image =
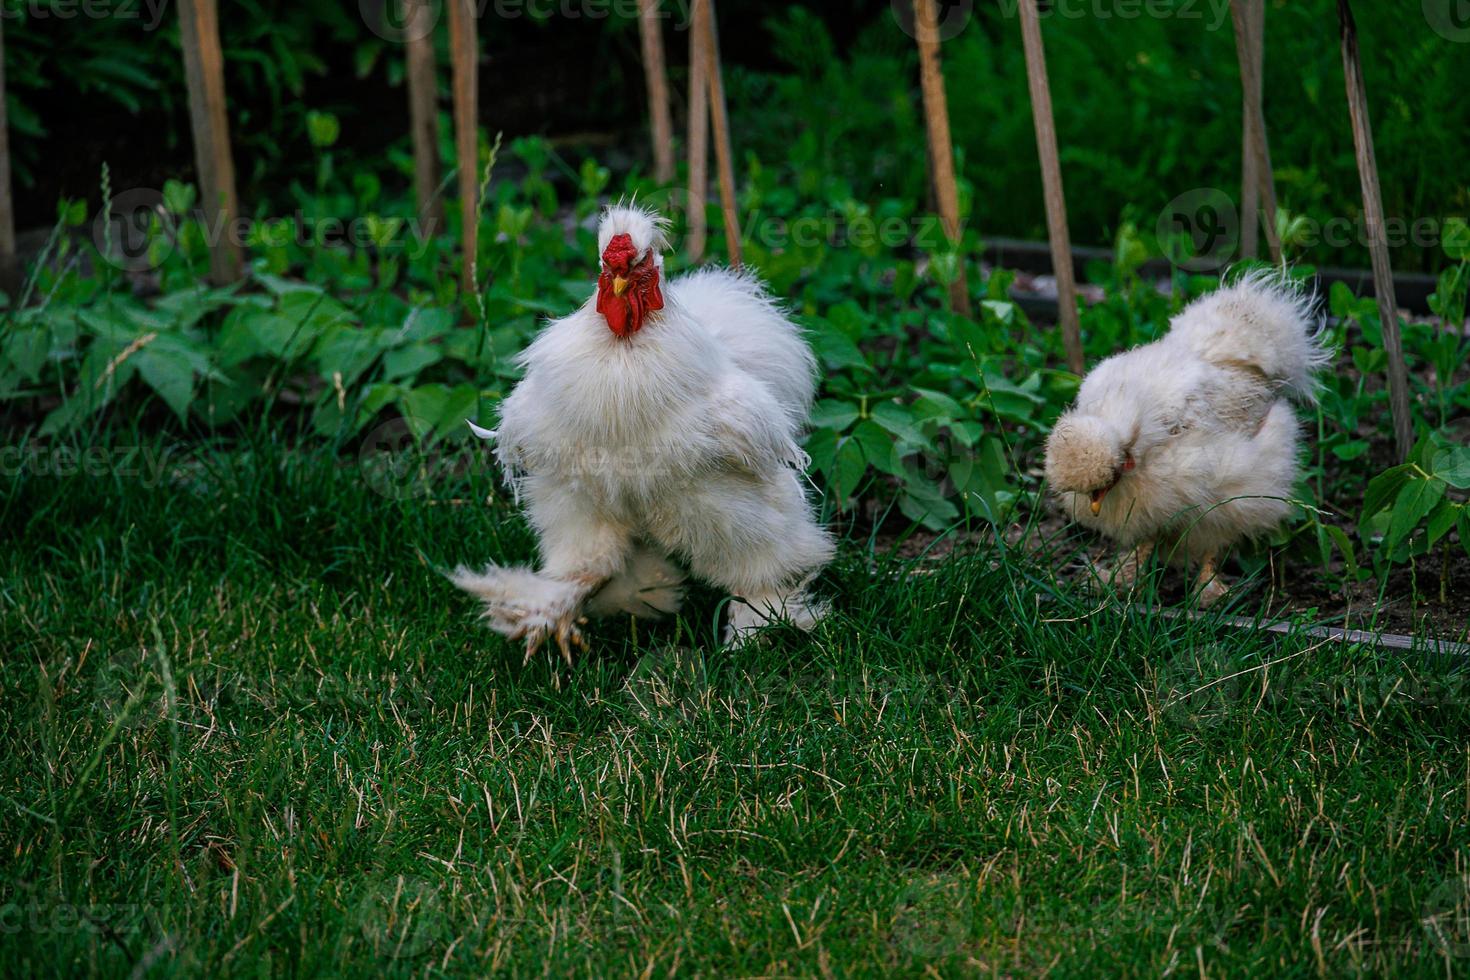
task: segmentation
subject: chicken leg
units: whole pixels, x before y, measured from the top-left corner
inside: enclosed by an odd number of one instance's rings
[[[1128,591],[1134,586],[1141,571],[1151,555],[1155,545],[1151,539],[1138,544],[1114,565],[1111,575],[1112,586],[1119,591]]]
[[[1228,594],[1229,589],[1220,578],[1217,571],[1217,556],[1212,552],[1203,557],[1197,581],[1199,588],[1198,602],[1201,609],[1209,608]]]

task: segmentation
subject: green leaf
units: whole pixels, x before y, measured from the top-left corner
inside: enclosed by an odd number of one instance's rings
[[[857,406],[850,403],[833,399],[821,399],[813,405],[810,415],[810,426],[815,429],[826,428],[841,432],[858,419],[860,414]]]
[[[871,413],[872,419],[890,433],[916,446],[927,445],[929,441],[923,433],[910,410],[896,402],[886,401],[874,406]]]
[[[194,394],[195,373],[187,357],[154,345],[139,350],[134,358],[140,376],[176,414],[181,421],[185,420]]]
[[[395,380],[414,377],[423,369],[440,361],[444,355],[440,348],[420,343],[416,343],[389,351],[383,356],[384,380]]]
[[[804,446],[812,461],[812,468],[830,478],[834,469],[839,436],[835,430],[828,428],[814,430],[808,437]]]
[[[832,485],[837,501],[845,501],[855,493],[867,469],[867,463],[862,449],[854,439],[847,439],[842,442],[837,450]]]
[[[907,517],[933,530],[943,530],[959,518],[960,514],[958,508],[941,494],[938,489],[927,481],[916,479],[907,484],[899,499],[899,509]]]
[[[1470,447],[1444,447],[1433,455],[1432,474],[1457,489],[1470,489]]]
[[[818,321],[817,325],[809,331],[808,336],[814,351],[824,364],[830,369],[839,370],[850,368],[869,372],[873,370],[860,349],[848,336],[831,326]]]
[[[5,341],[3,349],[4,360],[13,366],[31,382],[37,381],[50,351],[50,338],[44,328],[17,328]]]
[[[963,417],[965,413],[963,407],[952,397],[941,392],[915,387],[914,391],[918,396],[912,407],[915,415],[922,419],[929,420],[948,421]]]
[[[1339,460],[1350,461],[1363,455],[1371,447],[1366,440],[1353,440],[1340,445],[1332,447],[1332,452]]]
[[[449,388],[442,384],[431,384],[417,387],[403,394],[399,400],[399,408],[410,431],[417,439],[425,439],[437,428],[439,421],[443,418],[449,399]]]
[[[1426,547],[1433,547],[1455,524],[1460,511],[1464,508],[1447,498],[1441,498],[1429,516],[1427,526]]]
[[[1358,567],[1354,549],[1351,540],[1343,529],[1334,525],[1323,525],[1319,525],[1332,540],[1342,554],[1346,568],[1352,577],[1356,578],[1358,574]]]
[[[853,430],[852,439],[859,444],[868,463],[880,471],[893,476],[902,476],[902,468],[896,458],[894,436],[870,419],[859,423]]]
[[[1366,523],[1393,501],[1411,477],[1414,468],[1410,465],[1405,464],[1388,469],[1370,481],[1365,492],[1363,507],[1359,520],[1360,525]]]
[[[469,384],[460,384],[450,390],[444,404],[435,435],[441,438],[469,438],[473,435],[465,423],[466,419],[478,419],[481,393],[476,386]]]
[[[336,143],[340,135],[340,122],[334,114],[328,112],[310,111],[306,117],[306,121],[309,139],[312,145],[317,148],[328,148]]]
[[[306,352],[315,340],[317,331],[301,321],[273,313],[251,310],[242,316],[242,324],[249,332],[256,348],[260,352],[282,360],[293,360]]]
[[[1437,479],[1415,479],[1409,482],[1394,502],[1389,526],[1384,542],[1385,549],[1391,553],[1408,537],[1444,495],[1446,487],[1444,481]]]
[[[981,301],[981,307],[992,315],[1003,325],[1008,326],[1012,324],[1015,319],[1016,307],[1013,302],[986,299]]]

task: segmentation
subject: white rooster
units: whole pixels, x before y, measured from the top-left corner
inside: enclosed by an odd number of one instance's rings
[[[1174,318],[1165,337],[1103,361],[1087,375],[1073,407],[1061,416],[1047,442],[1046,478],[1068,513],[1129,549],[1114,571],[1114,585],[1128,587],[1157,545],[1175,562],[1198,562],[1199,604],[1209,606],[1228,592],[1216,573],[1219,557],[1233,542],[1270,532],[1289,514],[1291,493],[1298,473],[1298,423],[1287,395],[1310,401],[1315,398],[1314,372],[1330,359],[1317,333],[1313,302],[1281,275],[1262,272],[1248,275],[1190,304]]]
[[[651,211],[620,205],[606,209],[599,225],[600,274],[594,294],[578,311],[550,323],[519,357],[525,376],[502,404],[498,430],[476,433],[496,440],[496,455],[538,535],[542,569],[492,566],[477,572],[461,567],[450,576],[455,585],[481,598],[488,625],[509,638],[527,640],[527,659],[550,637],[570,662],[570,646],[580,646],[583,615],[672,613],[681,601],[683,574],[671,559],[685,562],[695,575],[733,594],[724,638],[738,642],[774,619],[810,629],[823,610],[804,589],[835,552],[832,538],[817,522],[802,484],[806,456],[798,446],[813,396],[815,361],[800,333],[754,277],[712,267],[663,284],[666,221]]]

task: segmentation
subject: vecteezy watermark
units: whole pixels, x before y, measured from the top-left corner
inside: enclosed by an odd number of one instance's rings
[[[962,33],[973,17],[974,9],[974,0],[929,0],[936,5],[935,30],[935,41],[941,43],[952,39]],[[925,25],[920,24],[916,15],[916,6],[924,0],[890,0],[890,10],[900,29],[911,37],[922,40],[929,40],[919,36]]]
[[[1142,19],[1200,21],[1207,31],[1213,32],[1230,23],[1230,0],[1048,0],[1037,5],[1040,19],[1127,21]],[[958,36],[972,20],[975,6],[973,0],[934,0],[936,7],[936,41],[943,42]],[[901,30],[918,39],[921,27],[916,18],[916,0],[890,0],[890,9]],[[1021,3],[1034,3],[1038,0],[999,0],[1000,17],[1010,20],[1019,18]]]
[[[1234,201],[1223,191],[1217,188],[1195,188],[1177,196],[1166,205],[1159,217],[1156,227],[1157,239],[1171,263],[1187,271],[1212,271],[1223,267],[1238,251],[1240,240],[1239,214]]]
[[[105,260],[125,272],[142,272],[159,266],[173,253],[177,244],[177,220],[165,205],[163,195],[158,189],[136,188],[124,191],[112,197],[94,219],[92,231],[94,245]]]
[[[352,909],[359,931],[378,958],[413,959],[432,954],[446,945],[451,938],[446,905],[441,892],[444,885],[416,875],[387,874],[367,880],[366,887]]]
[[[1230,0],[1049,0],[1039,12],[1041,17],[1068,20],[1092,19],[1101,21],[1118,20],[1128,21],[1141,19],[1195,21],[1202,21],[1206,30],[1213,32],[1230,22]],[[1003,16],[1017,17],[1019,4],[1036,0],[999,0]]]
[[[641,13],[639,0],[468,0],[474,16],[479,19],[517,20],[522,18],[536,21],[573,20],[637,19]],[[430,36],[443,15],[445,3],[464,0],[358,0],[361,16],[372,32],[389,43],[404,43],[421,40]],[[688,30],[692,4],[687,0],[656,3],[655,14],[659,19],[673,19],[675,30]]]
[[[1422,908],[1421,923],[1430,945],[1443,955],[1453,958],[1470,957],[1470,875],[1460,874],[1446,878],[1431,891]]]
[[[814,248],[820,246],[866,250],[912,247],[925,250],[943,249],[948,245],[938,220],[930,216],[875,216],[864,207],[788,218],[752,211],[744,220],[743,237],[775,252],[791,248]]]
[[[241,247],[278,248],[293,245],[301,247],[373,249],[384,253],[401,251],[412,260],[421,257],[441,228],[433,218],[399,218],[368,214],[345,220],[333,216],[317,217],[298,211],[290,216],[262,218],[247,217],[200,219],[189,224],[209,247],[225,242]],[[171,210],[162,192],[151,188],[136,188],[117,193],[95,217],[92,226],[93,244],[106,262],[127,272],[142,272],[160,267],[178,247],[186,216]]]
[[[167,474],[172,448],[149,446],[94,446],[85,448],[37,443],[22,445],[0,446],[0,477],[9,478],[24,475],[52,477],[67,477],[80,474],[92,477],[114,476],[121,479],[136,480],[142,488],[151,490],[159,486]]]
[[[127,935],[138,931],[143,919],[144,906],[134,903],[95,903],[77,904],[61,902],[11,901],[0,904],[0,935],[73,933],[86,932],[108,935]]]
[[[407,43],[422,40],[431,35],[442,16],[444,0],[359,0],[359,10],[364,22],[374,34],[391,43]]]
[[[1470,703],[1470,671],[1461,670],[1420,673],[1382,666],[1346,672],[1314,670],[1311,662],[1291,655],[1265,661],[1213,643],[1186,650],[1156,669],[1151,699],[1161,723],[1172,727],[1201,730],[1214,728],[1243,713],[1271,711],[1375,717],[1388,710],[1438,711]]]
[[[410,500],[429,496],[435,487],[479,473],[490,472],[495,466],[492,454],[477,441],[471,444],[455,443],[427,439],[423,436],[433,426],[399,416],[375,427],[363,438],[358,457],[359,470],[375,492],[392,500]]]
[[[1248,696],[1246,671],[1240,659],[1214,644],[1208,644],[1194,650],[1183,652],[1157,670],[1155,680],[1156,708],[1167,725],[1186,729],[1209,729],[1223,723]]]
[[[145,31],[156,30],[166,15],[170,0],[19,0],[0,4],[0,20],[109,20],[141,21]]]
[[[966,876],[937,874],[912,881],[901,890],[894,903],[891,929],[894,940],[899,949],[909,957],[921,959],[940,959],[958,952],[968,937],[973,917],[972,898],[975,883]]]
[[[1160,213],[1154,232],[1166,257],[1178,268],[1188,271],[1217,271],[1238,257],[1243,217],[1231,196],[1221,188],[1205,187],[1190,189],[1172,199]],[[1337,249],[1371,244],[1371,237],[1361,217],[1335,216],[1323,220],[1302,214],[1290,214],[1280,221],[1283,244],[1299,251],[1322,246]],[[1390,215],[1383,222],[1383,242],[1390,248],[1409,247],[1432,250],[1441,246],[1449,217],[1419,217],[1411,219]]]
[[[1422,0],[1422,9],[1424,17],[1432,29],[1443,38],[1456,43],[1470,43],[1470,0]]]
[[[97,668],[92,687],[94,709],[102,724],[122,731],[143,732],[167,723],[171,717],[206,729],[218,724],[236,730],[257,720],[267,723],[286,712],[322,717],[381,720],[394,725],[412,725],[429,718],[434,704],[423,682],[409,673],[343,676],[308,672],[251,674],[224,665],[209,663],[175,665],[156,652],[143,648],[125,648],[106,655]]]
[[[626,679],[618,699],[642,725],[658,728],[683,728],[708,714],[732,711],[766,713],[788,711],[825,718],[848,717],[860,712],[888,718],[929,713],[946,716],[967,710],[970,703],[963,692],[932,676],[859,674],[807,670],[793,674],[777,672],[758,676],[742,673],[711,678],[704,655],[683,646],[660,646],[645,652]]]

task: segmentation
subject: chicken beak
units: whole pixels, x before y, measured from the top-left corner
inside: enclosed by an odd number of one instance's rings
[[[1093,516],[1099,516],[1101,509],[1103,500],[1108,491],[1105,489],[1095,491],[1091,494],[1090,509]]]
[[[628,279],[621,277],[615,276],[613,280],[613,292],[616,297],[621,297],[627,290],[630,284]]]

